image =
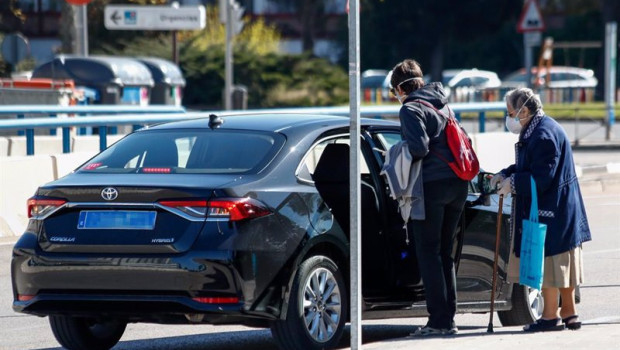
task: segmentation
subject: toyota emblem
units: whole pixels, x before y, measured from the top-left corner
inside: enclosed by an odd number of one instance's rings
[[[101,191],[101,195],[104,200],[110,201],[115,200],[118,196],[118,192],[115,188],[111,187],[106,187]]]

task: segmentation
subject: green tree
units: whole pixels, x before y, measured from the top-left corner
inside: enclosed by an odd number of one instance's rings
[[[309,55],[283,55],[278,52],[280,35],[273,26],[267,25],[263,20],[259,19],[246,24],[241,34],[235,38],[234,49],[234,60],[235,84],[245,85],[248,89],[248,104],[253,107],[271,107],[339,104],[348,100],[347,76],[341,67],[332,65],[324,59],[314,58]],[[221,107],[222,93],[224,82],[224,57],[225,37],[224,26],[219,23],[218,14],[215,8],[207,7],[207,28],[188,37],[189,41],[182,49],[181,62],[187,81],[184,99],[184,103],[198,107]]]

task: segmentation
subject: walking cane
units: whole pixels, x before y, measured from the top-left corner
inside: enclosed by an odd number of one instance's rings
[[[487,331],[489,333],[493,333],[493,321],[494,309],[495,295],[497,275],[498,263],[499,248],[501,225],[502,216],[503,208],[503,195],[499,195],[499,207],[497,217],[496,233],[495,250],[493,268],[491,298],[490,318]]]

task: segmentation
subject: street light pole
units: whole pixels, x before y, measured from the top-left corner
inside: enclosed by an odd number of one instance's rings
[[[233,68],[233,46],[232,42],[233,36],[232,13],[232,8],[230,0],[225,0],[226,22],[226,32],[225,65],[225,73],[224,110],[232,110],[232,90]]]
[[[76,35],[75,46],[75,53],[80,56],[88,57],[88,36],[87,13],[87,3],[82,5],[72,5],[74,14]]]

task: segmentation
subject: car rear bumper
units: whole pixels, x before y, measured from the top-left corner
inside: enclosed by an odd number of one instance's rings
[[[80,317],[115,318],[124,319],[131,322],[182,323],[209,323],[214,324],[237,323],[244,323],[241,320],[250,316],[243,312],[243,303],[223,303],[206,304],[195,301],[190,297],[178,295],[150,295],[146,294],[136,295],[118,295],[102,293],[98,294],[80,294],[45,292],[37,294],[34,298],[28,301],[14,301],[13,306],[14,311],[41,316],[56,315],[68,315]]]
[[[20,240],[14,248],[11,268],[14,298],[13,309],[18,312],[40,315],[60,314],[83,315],[111,315],[142,320],[164,318],[164,315],[175,315],[202,314],[203,321],[215,323],[251,311],[252,296],[245,297],[241,288],[240,277],[230,251],[193,251],[182,254],[151,255],[89,254],[68,254],[46,253],[31,244]]]

